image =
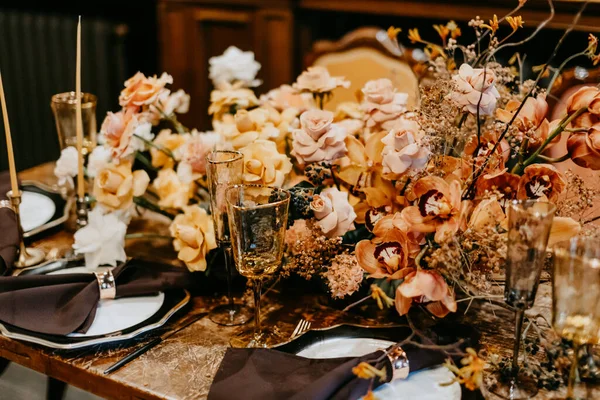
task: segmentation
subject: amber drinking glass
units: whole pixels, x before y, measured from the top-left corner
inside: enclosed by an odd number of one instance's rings
[[[54,95],[51,99],[51,106],[54,116],[59,140],[60,148],[64,149],[65,147],[77,145],[76,132],[76,110],[77,100],[75,92],[67,92]],[[96,116],[96,109],[97,99],[95,95],[88,93],[81,93],[82,123],[83,121],[83,151],[84,155],[92,151],[96,145],[96,135],[97,131]]]
[[[553,277],[553,326],[557,334],[563,338],[573,342],[573,358],[568,382],[567,399],[575,399],[575,382],[579,363],[578,354],[581,346],[587,344],[597,344],[600,337],[600,241],[591,239],[575,238],[555,246],[553,253],[554,270]]]
[[[209,318],[216,323],[229,326],[245,324],[251,318],[252,314],[248,308],[235,304],[231,287],[232,283],[233,261],[231,257],[231,246],[227,213],[227,205],[225,197],[225,192],[230,185],[242,184],[243,168],[243,156],[240,152],[215,150],[209,153],[206,158],[207,175],[210,197],[211,210],[217,242],[224,255],[227,280],[227,286],[228,304],[215,307],[209,314]]]
[[[540,276],[547,254],[547,245],[556,207],[551,203],[532,200],[516,200],[507,204],[508,224],[508,236],[504,301],[515,309],[515,338],[512,363],[511,376],[508,382],[502,380],[500,374],[496,378],[497,383],[488,390],[501,398],[510,399],[527,399],[533,397],[537,392],[537,383],[519,371],[518,360],[521,341],[522,325],[525,311],[533,306],[539,283]]]
[[[290,198],[289,192],[283,189],[259,185],[236,185],[227,190],[226,195],[233,256],[236,267],[240,274],[250,279],[253,285],[255,310],[254,314],[255,324],[252,332],[244,332],[231,340],[231,345],[235,347],[268,347],[277,343],[276,331],[262,331],[260,318],[261,290],[264,281],[275,273],[281,264],[284,248],[284,240],[287,223]]]

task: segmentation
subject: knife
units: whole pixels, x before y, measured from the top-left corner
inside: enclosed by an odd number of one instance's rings
[[[120,360],[116,362],[104,371],[104,375],[107,375],[119,369],[140,356],[146,352],[171,336],[181,331],[194,323],[198,321],[209,313],[205,312],[197,315],[192,318],[177,329],[173,331],[170,331],[160,336],[156,337],[149,342],[138,349],[127,355]]]

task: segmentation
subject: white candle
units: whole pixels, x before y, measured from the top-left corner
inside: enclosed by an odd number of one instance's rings
[[[81,103],[81,15],[79,18],[77,29],[77,39],[76,62],[76,133],[78,157],[77,191],[79,198],[83,198],[85,194],[84,178],[83,143],[83,133]]]
[[[6,102],[4,92],[1,73],[0,74],[0,98],[2,109],[7,147],[10,177],[12,193],[15,195],[19,194],[17,175],[15,163],[14,158],[12,142],[9,120],[7,112]]]

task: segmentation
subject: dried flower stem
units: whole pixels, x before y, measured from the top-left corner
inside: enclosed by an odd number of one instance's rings
[[[587,0],[580,9],[569,26],[562,35],[547,61],[542,69],[539,73],[530,89],[524,97],[519,106],[515,111],[510,121],[506,124],[505,128],[491,150],[491,154],[495,154],[501,142],[507,134],[509,130],[524,106],[526,101],[533,93],[542,77],[557,54],[560,47],[570,32],[574,29],[587,5]],[[488,157],[474,176],[469,186],[463,193],[462,199],[466,199],[469,198],[475,187],[477,181],[487,165],[491,157]]]
[[[580,56],[582,56],[586,55],[586,51],[582,51],[584,52],[577,53],[571,56],[564,60],[564,62],[558,67],[554,73],[552,78],[547,86],[547,93],[549,93],[552,91],[554,84],[560,73],[567,64],[574,59]]]
[[[143,137],[137,134],[133,134],[133,136],[137,138],[143,142],[147,145],[156,149],[162,152],[168,156],[173,159],[175,159],[175,158],[172,152],[168,149],[163,146],[146,139]]]

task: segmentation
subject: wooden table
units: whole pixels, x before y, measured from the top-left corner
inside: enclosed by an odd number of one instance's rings
[[[67,352],[54,350],[0,336],[0,357],[7,359],[105,398],[118,399],[206,399],[213,378],[229,342],[229,338],[237,332],[239,327],[224,327],[216,325],[207,318],[203,318],[165,341],[118,371],[108,376],[103,375],[103,371],[110,365],[149,339],[134,344],[129,343],[107,348],[95,347]],[[315,329],[343,322],[375,325],[387,320],[372,318],[380,313],[366,314],[359,310],[345,313],[330,306],[324,296],[298,293],[289,294],[288,289],[277,287],[266,295],[264,308],[265,324],[277,327],[285,337],[289,335],[301,317],[309,319]],[[504,353],[509,354],[513,341],[513,314],[505,309],[491,304],[474,302],[463,320],[471,323],[481,331],[483,347],[501,348]],[[148,257],[174,262],[175,255],[169,242],[152,242],[136,241],[127,244],[127,255],[132,256]],[[62,230],[33,243],[47,251],[56,247],[67,249],[72,243],[72,231]],[[53,164],[46,164],[21,173],[21,179],[36,180],[51,184],[55,181],[52,175]],[[133,221],[128,231],[151,231],[155,233],[167,233],[168,221],[152,219],[148,221]],[[208,311],[224,299],[210,296],[196,296],[187,314],[198,314]],[[542,283],[534,312],[549,315],[550,307],[549,286]],[[565,393],[549,393],[542,391],[536,398],[558,398]],[[161,329],[168,332],[183,321],[181,317]],[[600,398],[600,390],[592,387],[589,398]]]

